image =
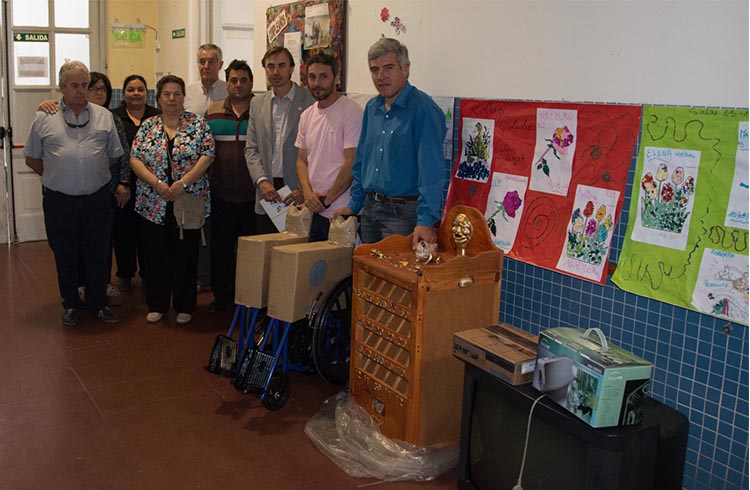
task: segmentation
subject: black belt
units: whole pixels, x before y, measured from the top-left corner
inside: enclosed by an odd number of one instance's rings
[[[401,204],[406,204],[407,202],[416,201],[418,198],[418,196],[400,196],[392,197],[386,196],[377,192],[372,192],[370,194],[376,202],[382,203]]]

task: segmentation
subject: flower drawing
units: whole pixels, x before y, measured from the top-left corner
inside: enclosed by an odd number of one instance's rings
[[[385,7],[381,9],[380,16],[382,22],[385,22],[390,18],[389,9]]]
[[[573,143],[574,138],[568,127],[566,126],[556,128],[551,138],[545,140],[548,144],[546,150],[536,162],[536,168],[543,171],[545,175],[550,176],[550,170],[548,162],[546,158],[547,153],[551,150],[556,158],[559,160],[561,159],[560,155],[567,155],[569,146]]]
[[[496,209],[488,219],[488,225],[494,237],[497,235],[497,226],[494,217],[501,213],[501,215],[506,222],[509,222],[508,217],[515,218],[516,214],[522,203],[522,201],[517,190],[506,192],[502,202],[495,201]]]
[[[492,135],[487,127],[480,122],[476,122],[473,130],[473,134],[469,136],[468,141],[464,141],[464,150],[463,152],[465,160],[460,163],[456,176],[460,178],[483,182],[487,181],[490,171],[490,151],[492,148]]]
[[[611,214],[607,214],[607,206],[603,204],[598,206],[594,215],[595,204],[589,200],[582,210],[578,207],[572,212],[571,225],[568,231],[568,237],[566,247],[566,253],[570,258],[600,266],[607,251],[607,239],[613,226],[613,219]]]
[[[679,166],[673,171],[672,178],[672,182],[675,186],[679,186],[682,182],[684,179],[684,168],[680,166]]]
[[[688,216],[689,197],[695,192],[695,177],[687,176],[684,167],[678,166],[670,173],[668,164],[662,163],[658,165],[655,177],[651,172],[646,173],[641,180],[641,186],[644,191],[640,204],[641,210],[641,223],[643,227],[677,233],[681,233]]]

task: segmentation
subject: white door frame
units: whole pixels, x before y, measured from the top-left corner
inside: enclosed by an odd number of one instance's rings
[[[13,42],[9,43],[6,51],[9,63],[3,63],[8,72],[6,80],[8,84],[10,94],[8,111],[9,125],[12,129],[12,155],[8,172],[12,177],[4,204],[10,207],[9,235],[14,242],[46,240],[42,207],[41,179],[26,166],[23,148],[38,105],[43,99],[59,99],[61,95],[57,86],[57,79],[55,53],[55,32],[70,32],[70,28],[57,30],[48,26],[50,49],[49,67],[51,75],[51,84],[46,86],[15,86],[14,71],[10,69],[10,64],[15,62]],[[89,2],[89,48],[90,70],[105,72],[106,36],[106,16],[104,0],[94,0]],[[12,23],[12,0],[1,0],[4,5],[8,5],[8,23],[4,26],[10,38],[14,30]],[[53,0],[50,0],[50,23],[53,24]]]

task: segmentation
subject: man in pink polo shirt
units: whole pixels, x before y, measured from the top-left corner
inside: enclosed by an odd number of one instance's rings
[[[298,149],[297,174],[304,197],[304,203],[314,214],[309,238],[310,242],[327,240],[331,214],[334,209],[346,206],[350,198],[349,192],[352,182],[352,167],[361,130],[363,111],[358,104],[336,91],[338,68],[334,58],[325,54],[319,54],[310,58],[307,63],[308,70],[307,75],[308,87],[317,102],[305,110],[300,117],[298,133],[295,145]]]

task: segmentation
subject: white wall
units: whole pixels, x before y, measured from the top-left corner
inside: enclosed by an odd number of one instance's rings
[[[179,76],[184,79],[187,84],[199,80],[196,58],[198,46],[204,43],[200,20],[201,5],[199,1],[195,0],[186,1],[182,0],[160,0],[159,5],[159,38],[158,43],[160,47],[157,58],[157,80],[162,76],[169,73]],[[185,38],[171,39],[173,29],[186,29]]]
[[[366,61],[367,48],[382,34],[400,39],[410,50],[412,83],[433,95],[502,99],[527,99],[748,107],[748,0],[661,1],[607,0],[572,1],[562,0],[533,1],[473,0],[348,0],[347,21],[347,91],[373,93]],[[264,26],[266,9],[280,1],[255,0],[255,59],[260,61],[266,46]],[[380,10],[385,6],[407,26],[407,32],[397,36],[390,24],[381,22]],[[256,74],[256,87],[263,87],[266,81],[261,69]]]

